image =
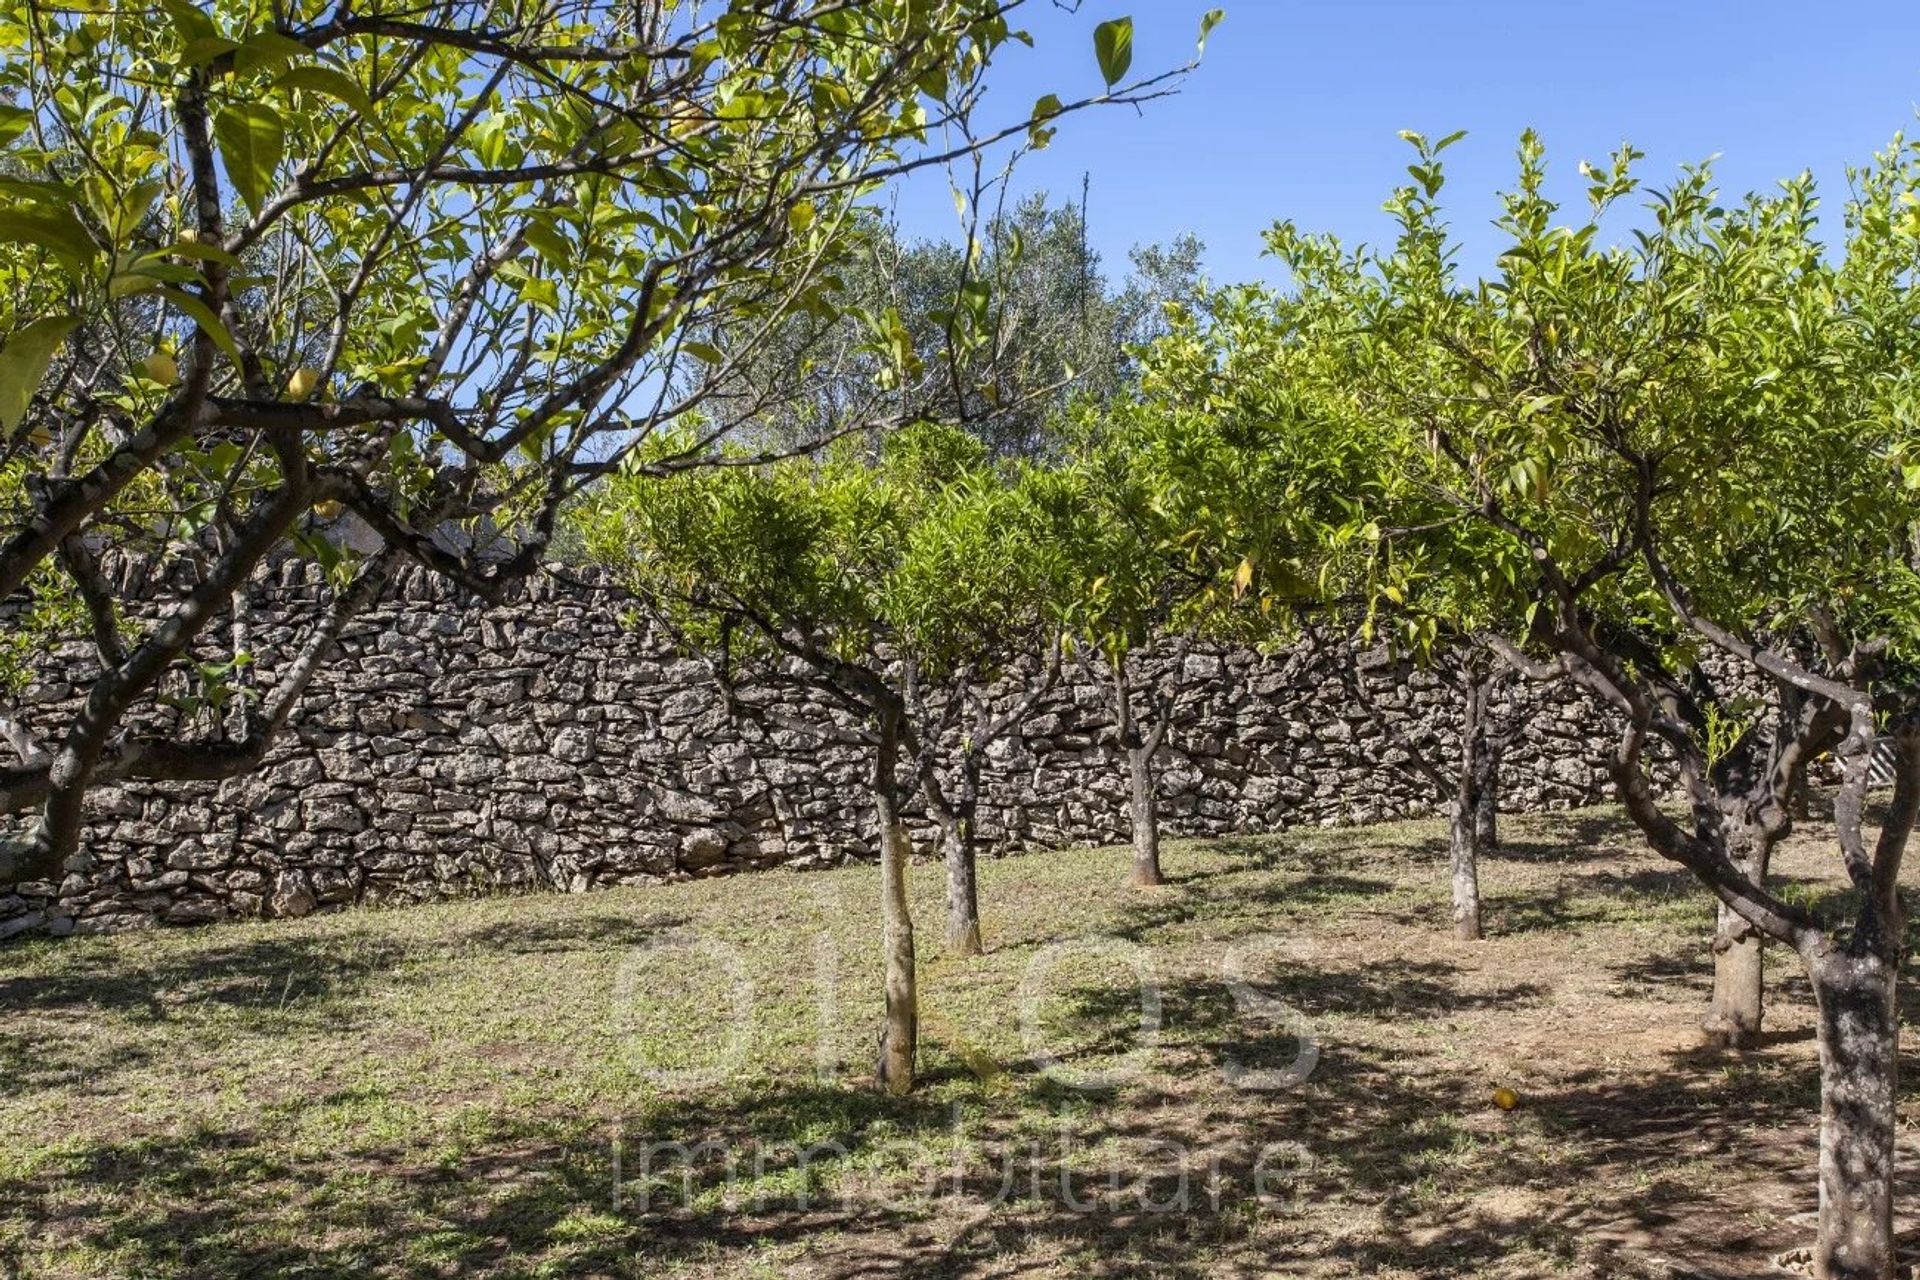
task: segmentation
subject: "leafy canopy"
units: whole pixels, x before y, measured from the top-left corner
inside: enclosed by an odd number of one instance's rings
[[[1600,220],[1639,189],[1628,148],[1606,165],[1583,165],[1589,200],[1571,223],[1545,192],[1544,150],[1531,134],[1521,141],[1519,184],[1501,200],[1508,242],[1491,279],[1464,281],[1440,204],[1445,145],[1415,136],[1414,180],[1388,202],[1401,231],[1387,250],[1353,250],[1282,223],[1269,234],[1270,248],[1294,276],[1290,290],[1264,295],[1236,344],[1262,361],[1246,380],[1272,397],[1295,436],[1339,440],[1369,467],[1351,491],[1350,516],[1326,530],[1332,544],[1370,547],[1364,581],[1371,597],[1413,610],[1413,627],[1490,628],[1523,637],[1568,617],[1600,615],[1683,647],[1698,642],[1675,622],[1674,598],[1741,634],[1783,636],[1817,618],[1845,637],[1880,637],[1908,655],[1920,641],[1920,592],[1912,540],[1920,510],[1914,370],[1916,265],[1920,263],[1920,149],[1901,141],[1856,176],[1841,243],[1831,251],[1817,239],[1817,196],[1807,176],[1735,202],[1720,199],[1704,166],[1645,198],[1647,217],[1624,244],[1603,244]]]
[[[1033,468],[993,467],[978,439],[953,428],[923,423],[888,435],[875,453],[865,441],[845,441],[819,455],[756,465],[712,468],[659,480],[634,472],[612,479],[580,515],[586,551],[649,601],[696,647],[732,657],[794,656],[828,663],[875,664],[893,656],[908,658],[932,675],[967,667],[982,671],[1043,644],[1067,566],[1055,534],[1061,496],[1048,473]]]

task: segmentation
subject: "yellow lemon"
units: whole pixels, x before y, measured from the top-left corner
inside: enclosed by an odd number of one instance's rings
[[[1513,1090],[1503,1086],[1494,1090],[1492,1096],[1493,1103],[1503,1111],[1509,1111],[1515,1108],[1520,1100],[1519,1095]]]
[[[179,233],[177,239],[179,243],[194,244],[199,242],[199,235],[197,229],[191,228],[184,228]]]
[[[166,351],[155,351],[142,361],[142,370],[147,379],[164,386],[173,386],[179,378],[177,361]]]
[[[320,383],[320,373],[315,369],[303,366],[295,370],[289,378],[286,385],[286,391],[289,398],[296,401],[303,401],[312,395]]]

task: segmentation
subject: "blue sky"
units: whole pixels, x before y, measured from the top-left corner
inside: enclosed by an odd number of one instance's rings
[[[1449,153],[1449,213],[1475,271],[1491,264],[1496,192],[1512,180],[1514,141],[1529,124],[1544,135],[1557,191],[1569,203],[1580,198],[1579,160],[1603,158],[1625,139],[1645,151],[1642,178],[1663,183],[1681,162],[1714,156],[1721,190],[1739,193],[1810,168],[1836,211],[1847,164],[1868,158],[1898,130],[1914,131],[1920,92],[1920,3],[1780,0],[1228,0],[1204,60],[1178,97],[1142,109],[1105,109],[1065,121],[1051,148],[1022,162],[1015,186],[1078,198],[1082,172],[1091,173],[1090,235],[1114,274],[1130,245],[1193,231],[1204,237],[1215,282],[1273,274],[1260,257],[1260,233],[1279,216],[1353,240],[1379,241],[1390,229],[1379,207],[1411,158],[1397,131],[1470,131]],[[1099,89],[1090,32],[1101,19],[1130,14],[1136,23],[1135,72],[1178,64],[1191,55],[1198,22],[1212,0],[1084,0],[1077,14],[1030,0],[1022,19],[1037,41],[994,68],[993,109],[1019,117],[1046,91],[1070,99]],[[896,195],[901,222],[915,235],[959,235],[944,177],[921,176]]]

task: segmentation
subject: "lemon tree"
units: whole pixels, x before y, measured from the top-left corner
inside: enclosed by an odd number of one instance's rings
[[[1051,95],[989,127],[977,119],[990,66],[1020,32],[1017,0],[579,3],[497,0],[471,5],[163,0],[150,10],[87,2],[0,10],[0,599],[29,593],[8,624],[22,629],[85,613],[101,660],[78,716],[53,724],[7,723],[24,747],[0,774],[0,811],[36,819],[0,856],[0,882],[55,876],[76,845],[88,786],[117,779],[225,777],[257,765],[339,633],[405,559],[495,599],[541,562],[560,506],[671,425],[699,424],[655,470],[705,465],[751,409],[711,394],[793,315],[842,307],[836,280],[864,244],[851,230],[890,178],[1001,146],[1016,153],[1043,144],[1059,117],[1095,103],[1145,101],[1177,74],[1135,76],[1113,42],[1075,60],[1084,92]],[[262,561],[286,555],[320,564],[332,602],[292,652],[266,659],[237,647],[234,603]],[[818,436],[917,416],[946,367],[885,310],[857,315],[873,358],[872,391],[817,428]],[[140,575],[101,570],[106,556],[131,565],[192,562],[191,588],[166,591],[159,615],[134,623],[118,592]],[[233,697],[202,673],[245,670]]]
[[[1893,1273],[1895,989],[1905,942],[1898,869],[1920,807],[1920,403],[1914,376],[1920,296],[1920,148],[1903,139],[1858,172],[1826,244],[1811,178],[1732,200],[1698,167],[1658,191],[1641,189],[1631,149],[1583,167],[1588,199],[1569,214],[1547,196],[1544,148],[1528,134],[1499,223],[1507,242],[1490,277],[1467,278],[1441,207],[1444,141],[1413,136],[1412,180],[1389,201],[1400,233],[1383,249],[1352,248],[1282,223],[1268,240],[1293,281],[1271,295],[1257,329],[1269,353],[1272,420],[1286,435],[1343,439],[1374,465],[1329,545],[1364,550],[1363,595],[1392,605],[1414,633],[1477,633],[1520,669],[1573,681],[1619,726],[1607,763],[1617,798],[1653,850],[1692,872],[1723,904],[1714,1014],[1734,1039],[1759,1027],[1759,942],[1783,943],[1801,959],[1815,993],[1822,1050],[1820,1274],[1881,1280]],[[1836,852],[1856,892],[1818,911],[1768,887],[1767,853],[1792,824],[1791,794],[1811,755],[1831,750],[1843,777],[1835,802]],[[1875,738],[1891,739],[1896,787],[1876,835],[1865,826]],[[1602,221],[1637,199],[1645,212],[1610,244]],[[1663,760],[1671,762],[1685,812],[1662,806]]]

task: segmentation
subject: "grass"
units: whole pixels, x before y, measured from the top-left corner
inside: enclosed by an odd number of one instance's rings
[[[867,1088],[878,1035],[875,872],[778,873],[576,897],[518,897],[261,924],[12,945],[0,959],[0,1273],[33,1276],[1259,1276],[1751,1276],[1809,1233],[1815,1076],[1805,986],[1773,952],[1769,1044],[1737,1058],[1698,1051],[1693,1031],[1707,984],[1707,899],[1599,812],[1510,820],[1506,848],[1483,867],[1490,940],[1470,946],[1447,936],[1443,832],[1423,823],[1170,846],[1171,889],[1127,890],[1120,851],[1076,850],[988,863],[981,871],[989,956],[962,962],[939,956],[940,874],[916,870],[923,1006],[922,1088],[896,1101]],[[1817,894],[1831,869],[1816,827],[1784,851],[1780,870]],[[1159,1036],[1141,1049],[1142,979],[1159,998]],[[1510,1113],[1490,1102],[1500,1084],[1523,1098]]]

